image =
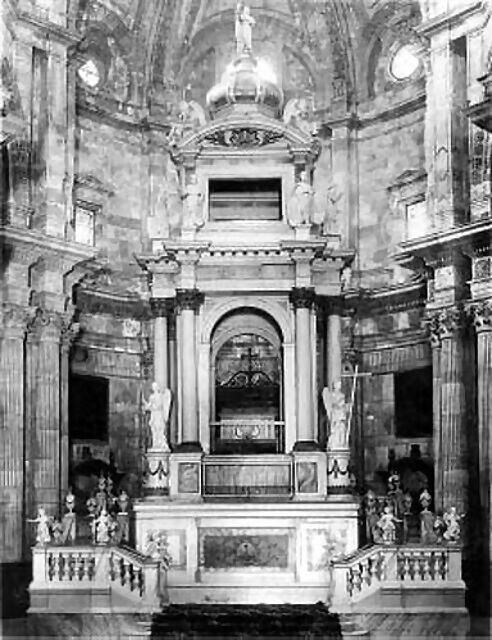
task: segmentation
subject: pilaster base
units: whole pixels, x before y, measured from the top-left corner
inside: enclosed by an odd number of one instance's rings
[[[169,452],[150,449],[146,454],[146,459],[147,467],[144,482],[144,493],[145,497],[169,496],[169,486],[170,464],[169,459],[171,454]]]
[[[326,454],[319,451],[293,451],[294,463],[294,469],[295,487],[294,500],[299,501],[311,501],[324,500],[327,492],[327,469]]]
[[[170,457],[170,477],[169,490],[171,498],[189,501],[200,501],[202,498],[202,486],[201,469],[203,453],[199,452],[190,451],[184,452],[172,453]]]
[[[327,462],[328,494],[351,494],[351,486],[349,469],[350,457],[350,449],[341,449],[339,450],[331,450],[327,452]]]

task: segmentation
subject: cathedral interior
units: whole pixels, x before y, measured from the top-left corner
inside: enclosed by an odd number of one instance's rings
[[[134,615],[161,613],[171,606],[326,606],[327,615],[342,615],[338,637],[472,637],[490,616],[492,360],[492,3],[488,0],[118,0],[3,0],[0,9],[0,208],[1,271],[0,342],[0,562],[4,618],[31,620],[41,636],[72,637],[67,616],[78,616],[87,638],[104,612],[107,637],[115,637]]]

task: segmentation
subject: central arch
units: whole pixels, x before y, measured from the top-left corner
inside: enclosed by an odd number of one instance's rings
[[[235,309],[222,316],[213,329],[210,342],[210,384],[211,448],[214,453],[246,454],[275,453],[283,450],[284,445],[283,422],[283,377],[282,332],[271,316],[256,308],[244,307]]]

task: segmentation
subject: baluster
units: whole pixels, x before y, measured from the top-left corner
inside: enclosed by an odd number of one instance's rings
[[[362,584],[361,573],[361,569],[359,564],[356,564],[353,568],[353,579],[354,589],[360,592],[361,590]]]
[[[120,573],[121,585],[124,586],[126,581],[126,566],[125,561],[122,557],[120,560]]]
[[[82,552],[79,552],[77,556],[77,570],[76,568],[77,576],[79,581],[82,581],[84,574],[84,558]]]
[[[61,552],[58,552],[56,556],[55,555],[56,561],[55,559],[56,565],[56,578],[58,581],[62,581],[64,576],[64,564],[65,564],[63,556]]]
[[[440,555],[440,573],[442,580],[446,580],[448,571],[447,560],[447,553],[443,550]]]
[[[139,567],[138,569],[137,576],[137,586],[140,597],[142,597],[144,593],[145,589],[144,572],[143,567]]]
[[[61,579],[65,581],[70,581],[70,558],[69,554],[61,554],[61,558],[62,565],[61,570],[62,568],[62,575]]]
[[[116,575],[115,558],[114,553],[111,553],[109,557],[109,573],[110,581],[115,581],[116,577]]]
[[[55,562],[54,558],[53,553],[50,552],[48,556],[47,562],[48,568],[48,575],[49,581],[53,581],[55,573]]]
[[[430,564],[431,552],[427,551],[424,552],[422,571],[422,580],[427,581],[432,579]]]
[[[72,553],[69,553],[67,557],[68,581],[73,581],[76,576],[76,562],[74,557]]]
[[[130,571],[130,591],[134,591],[136,587],[136,576],[135,567],[133,563],[131,563],[129,567]]]
[[[84,559],[83,574],[84,572],[83,578],[88,581],[92,580],[91,579],[91,558],[90,554],[86,554]]]
[[[361,566],[362,569],[361,574],[361,585],[362,587],[365,582],[368,586],[371,582],[370,578],[369,565],[369,559],[367,558],[362,561]]]
[[[423,560],[422,555],[418,552],[414,552],[414,579],[418,579],[423,580]]]
[[[350,597],[352,597],[354,590],[353,572],[352,568],[349,568],[346,574],[346,590]]]

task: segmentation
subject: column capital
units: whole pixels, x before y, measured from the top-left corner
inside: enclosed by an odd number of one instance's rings
[[[344,306],[344,299],[340,296],[316,296],[316,305],[319,310],[327,315],[337,315],[339,316],[343,315],[345,307]]]
[[[292,289],[290,293],[290,301],[296,309],[303,308],[310,309],[315,301],[316,298],[315,293],[313,288],[303,287],[298,287]]]
[[[178,289],[176,293],[176,299],[177,307],[179,311],[188,310],[192,310],[197,312],[200,306],[204,300],[204,294],[197,289]]]
[[[467,306],[467,311],[472,321],[477,332],[492,331],[492,300],[487,299],[485,300],[477,301],[472,303]]]
[[[432,347],[437,348],[441,346],[442,340],[454,337],[462,331],[466,324],[466,315],[461,307],[453,306],[427,313],[421,324],[427,329]]]
[[[152,314],[154,318],[161,317],[166,317],[172,314],[174,310],[174,299],[170,298],[152,297],[149,301],[150,306]]]
[[[32,340],[54,342],[60,342],[66,324],[66,320],[61,313],[38,307],[34,309],[27,325],[28,335],[28,339]]]
[[[2,330],[2,334],[4,338],[23,339],[26,333],[30,316],[30,310],[28,308],[13,304],[4,304],[0,309],[0,326]]]

